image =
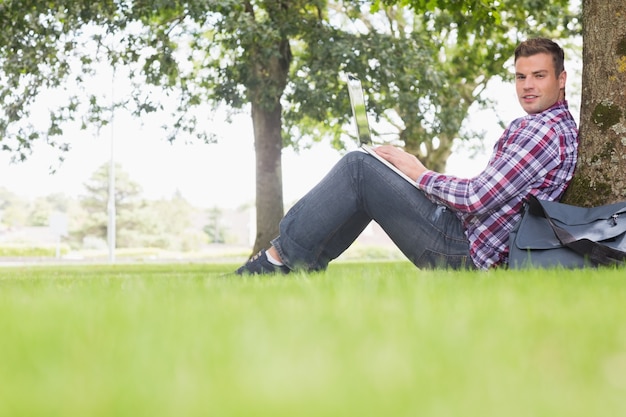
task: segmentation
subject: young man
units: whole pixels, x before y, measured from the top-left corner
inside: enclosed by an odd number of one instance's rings
[[[370,155],[357,151],[346,154],[320,182],[289,211],[280,223],[280,233],[267,251],[262,251],[237,270],[236,274],[286,273],[294,269],[313,271],[325,269],[329,263],[349,247],[371,220],[375,220],[401,250],[417,267],[476,268],[484,270],[508,264],[508,234],[520,218],[520,210],[526,197],[531,194],[543,199],[559,200],[572,178],[577,158],[578,132],[565,100],[566,75],[563,50],[551,40],[539,38],[524,41],[515,49],[515,75],[518,100],[527,115],[512,122],[497,141],[486,169],[475,178],[465,179],[430,171],[414,156],[388,144],[376,148],[376,152],[400,169],[417,183],[417,189]]]

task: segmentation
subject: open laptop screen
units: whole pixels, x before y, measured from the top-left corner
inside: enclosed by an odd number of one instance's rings
[[[365,103],[364,95],[361,82],[355,75],[348,74],[347,79],[348,90],[353,113],[355,120],[360,144],[370,144],[372,143]]]

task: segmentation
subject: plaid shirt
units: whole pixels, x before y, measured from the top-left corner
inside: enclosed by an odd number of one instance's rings
[[[504,132],[494,147],[493,153],[485,170],[474,178],[467,179],[426,171],[417,181],[418,185],[433,201],[449,207],[454,210],[463,223],[470,246],[471,257],[477,267],[485,270],[508,262],[508,235],[520,218],[523,201],[530,193],[544,199],[557,200],[562,196],[573,175],[577,158],[578,132],[575,122],[568,109],[567,101],[561,101],[539,114],[531,114],[513,121]]]

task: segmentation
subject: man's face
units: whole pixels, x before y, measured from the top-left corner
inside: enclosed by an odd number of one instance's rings
[[[529,114],[533,114],[541,112],[549,108],[558,101],[564,99],[564,91],[566,79],[566,74],[564,70],[558,77],[556,77],[554,63],[551,55],[547,53],[542,53],[526,57],[519,57],[515,63],[516,79],[516,90],[519,102],[524,110]]]

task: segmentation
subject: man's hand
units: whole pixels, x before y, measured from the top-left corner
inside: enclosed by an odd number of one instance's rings
[[[413,155],[406,152],[405,151],[391,145],[383,145],[375,148],[376,153],[391,163],[412,179],[416,181],[426,169],[420,161]]]

